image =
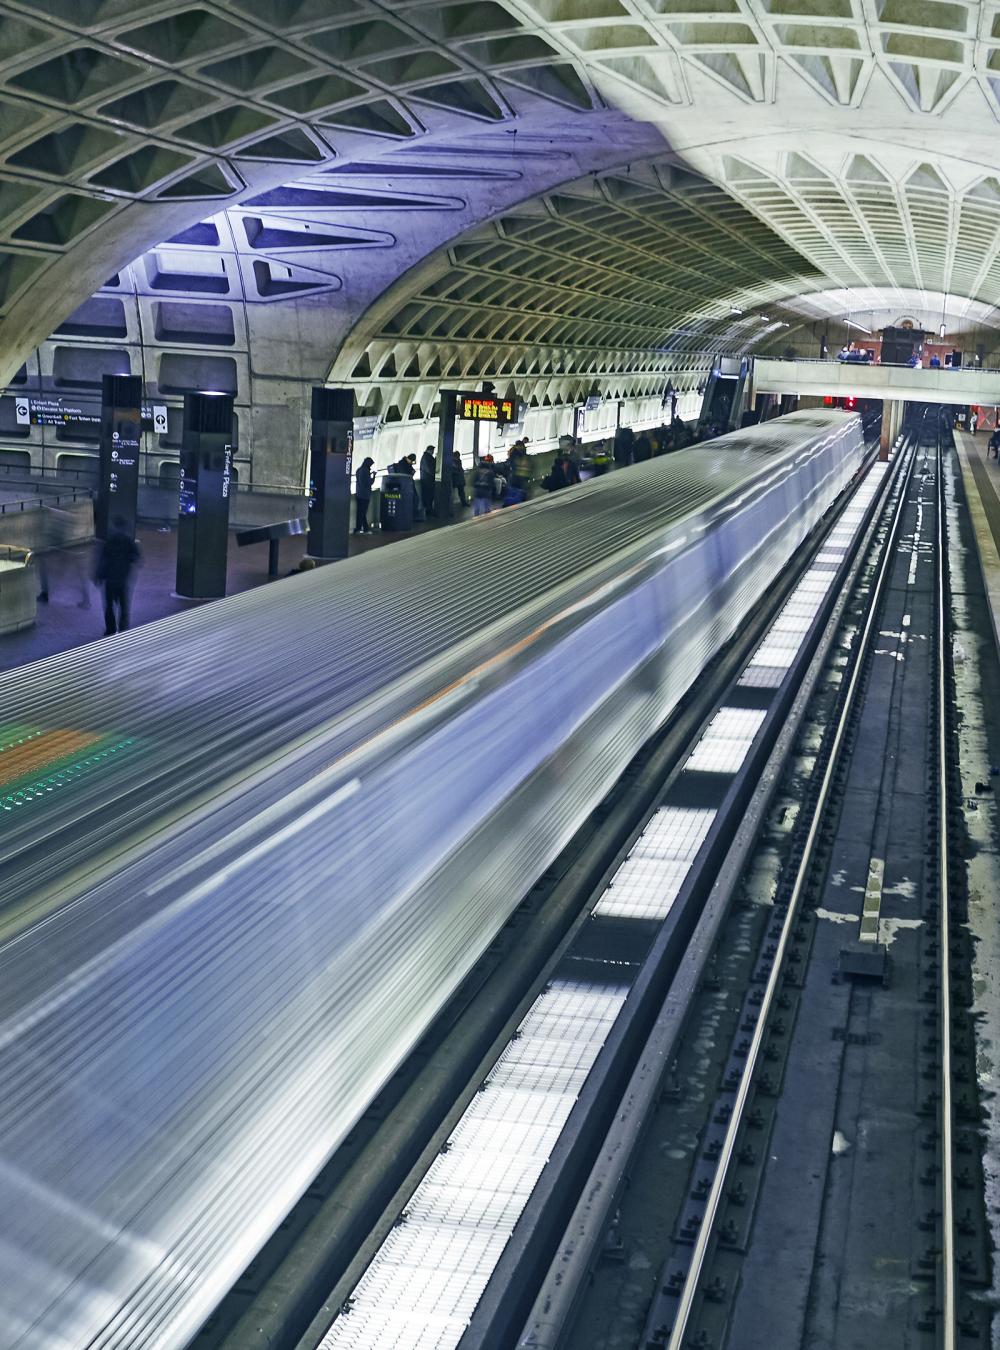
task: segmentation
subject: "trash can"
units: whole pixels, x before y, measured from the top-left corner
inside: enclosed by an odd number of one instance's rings
[[[386,474],[381,484],[380,511],[380,522],[382,530],[407,531],[413,529],[414,511],[414,482],[408,475]]]

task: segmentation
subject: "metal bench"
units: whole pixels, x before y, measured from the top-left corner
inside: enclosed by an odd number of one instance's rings
[[[273,577],[279,576],[279,547],[281,539],[304,534],[306,530],[306,523],[300,519],[293,519],[267,525],[236,531],[236,543],[241,547],[267,542],[268,546],[268,576]]]

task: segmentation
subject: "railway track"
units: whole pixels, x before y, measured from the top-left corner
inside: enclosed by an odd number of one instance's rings
[[[942,446],[915,442],[902,459],[898,488],[869,566],[858,573],[855,611],[830,653],[831,664],[774,800],[792,827],[764,832],[750,875],[771,878],[774,906],[742,896],[691,999],[684,1041],[650,1099],[648,1135],[618,1167],[617,1210],[580,1203],[517,1344],[532,1347],[627,1345],[666,1350],[848,1345],[953,1347],[989,1344],[989,1268],[984,1222],[967,936],[952,683]],[[869,872],[851,942],[830,936],[851,920],[850,905],[825,909],[844,882],[862,810],[871,814],[862,854]],[[913,820],[926,807],[923,872],[897,886],[901,858],[913,864]],[[891,764],[859,806],[858,762]],[[918,740],[929,707],[922,761],[906,750],[904,732]],[[612,1214],[612,1243],[597,1247],[592,1229]],[[899,774],[922,774],[909,801]],[[612,1173],[597,1166],[588,1180],[591,1190]],[[900,917],[917,898],[923,901],[921,918]],[[648,1213],[651,1191],[671,1218]],[[784,833],[784,856],[778,864],[767,858]],[[886,753],[872,744],[879,724],[885,725]],[[612,1132],[601,1151],[607,1159],[620,1141]],[[851,1171],[837,1159],[853,1148]]]
[[[763,1344],[773,1331],[747,1339],[740,1317],[738,1261],[719,1259],[720,1249],[746,1247],[734,1212],[748,1207],[746,1164],[753,1164],[754,1138],[781,1107],[776,1080],[788,1067],[788,1023],[797,1011],[805,983],[800,968],[810,946],[802,910],[819,895],[819,877],[834,864],[830,846],[841,809],[873,655],[884,633],[886,594],[900,550],[900,534],[920,450],[914,446],[905,488],[900,494],[855,647],[836,721],[831,726],[814,772],[819,774],[790,882],[779,894],[763,953],[768,969],[758,966],[753,978],[766,982],[748,993],[741,1027],[752,1029],[737,1048],[744,1065],[736,1085],[731,1075],[725,1087],[735,1089],[708,1192],[703,1158],[692,1196],[705,1196],[703,1209],[687,1215],[692,1254],[685,1270],[674,1254],[665,1270],[640,1343],[648,1347],[663,1345],[669,1350],[735,1344]],[[950,721],[948,606],[940,443],[933,472],[935,521],[933,630],[927,647],[934,673],[933,725],[928,739],[928,781],[934,793],[928,814],[932,843],[928,881],[928,925],[937,927],[936,1043],[940,1048],[936,1070],[937,1123],[930,1133],[937,1162],[923,1173],[937,1172],[937,1203],[927,1216],[936,1223],[935,1243],[923,1256],[926,1298],[916,1324],[929,1343],[950,1349],[982,1333],[981,1321],[961,1295],[958,1273],[955,1164],[956,1154],[952,1029],[954,1017],[950,959],[956,955],[951,918],[959,912],[950,885],[959,877],[949,858],[954,835],[950,801],[955,789]],[[880,937],[880,907],[885,860],[872,858],[860,917],[859,941],[841,950],[841,975],[850,980],[887,982],[888,953]],[[820,1345],[815,1305],[800,1324],[789,1317],[781,1344]],[[812,1299],[830,1316],[833,1310],[813,1289]],[[873,1033],[844,1031],[846,1043]],[[800,1342],[788,1333],[810,1325]],[[896,1343],[888,1330],[880,1339],[882,1346]],[[786,1295],[776,1279],[777,1302]],[[878,851],[888,853],[884,839]]]

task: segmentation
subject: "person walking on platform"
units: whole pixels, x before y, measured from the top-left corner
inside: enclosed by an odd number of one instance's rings
[[[434,446],[427,446],[421,457],[419,467],[419,483],[421,499],[426,517],[436,516],[435,491],[436,465],[436,452]]]
[[[473,474],[472,486],[473,500],[473,516],[477,517],[490,513],[493,505],[497,475],[492,456],[488,454],[480,460]]]
[[[141,556],[139,546],[127,529],[126,522],[120,517],[114,517],[110,531],[99,552],[95,580],[103,586],[105,603],[104,612],[107,636],[126,631],[129,626],[130,588],[131,575]]]
[[[466,493],[466,482],[464,469],[459,451],[452,451],[451,468],[452,490],[458,493],[460,503],[464,508],[469,505]]]
[[[356,495],[355,512],[356,523],[354,533],[363,534],[371,531],[371,527],[368,521],[368,511],[370,504],[375,477],[373,458],[369,456],[364,459],[355,474],[355,491]]]
[[[43,503],[40,510],[40,521],[39,544],[32,552],[32,557],[38,566],[39,582],[38,602],[49,603],[53,572],[58,576],[58,571],[53,565],[57,558],[64,562],[64,579],[72,579],[80,594],[77,607],[89,608],[91,603],[88,588],[88,568],[80,554],[71,548],[72,522],[68,514]]]

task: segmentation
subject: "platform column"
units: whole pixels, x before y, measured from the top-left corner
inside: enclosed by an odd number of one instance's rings
[[[228,529],[232,481],[233,396],[190,393],[185,395],[181,455],[181,485],[179,505],[176,594],[188,598],[217,598],[225,595],[228,547]]]
[[[438,440],[436,467],[436,488],[435,497],[438,517],[444,519],[449,518],[453,515],[452,454],[454,448],[457,405],[457,391],[441,391]]]
[[[880,438],[880,460],[884,462],[889,459],[889,453],[899,433],[902,423],[903,402],[899,400],[884,400],[883,405],[883,411]]]
[[[307,550],[310,556],[327,559],[344,559],[349,554],[351,494],[353,465],[353,423],[355,408],[355,395],[352,389],[314,387],[312,391],[310,451],[309,457],[310,483]]]
[[[122,520],[122,531],[134,538],[137,518],[137,502],[143,380],[140,376],[105,375],[102,380],[101,431],[98,490],[94,508],[94,525],[96,538],[107,539],[113,521]]]

